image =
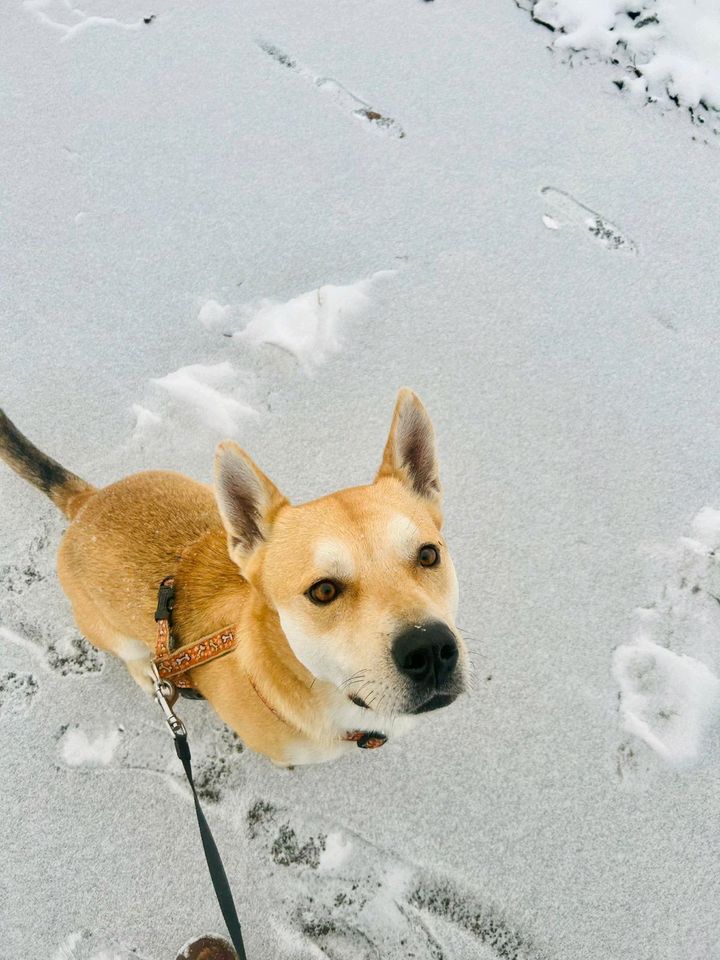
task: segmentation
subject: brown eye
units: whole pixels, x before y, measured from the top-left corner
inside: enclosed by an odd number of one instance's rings
[[[338,584],[330,580],[321,580],[311,586],[306,595],[315,603],[323,605],[331,602],[339,596],[340,588]]]
[[[421,566],[426,567],[435,567],[439,562],[440,558],[439,551],[432,545],[425,545],[418,551],[418,561]]]

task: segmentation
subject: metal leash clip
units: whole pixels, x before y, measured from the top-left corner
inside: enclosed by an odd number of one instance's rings
[[[173,709],[179,693],[171,682],[160,679],[155,663],[151,665],[153,679],[154,695],[155,699],[162,711],[171,735],[175,741],[179,737],[187,737],[187,732],[182,722]]]

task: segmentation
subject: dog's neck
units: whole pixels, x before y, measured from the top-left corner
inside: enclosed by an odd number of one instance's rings
[[[295,656],[280,625],[279,617],[258,591],[242,578],[237,566],[228,555],[225,530],[218,526],[184,549],[176,574],[176,599],[173,618],[177,644],[182,645],[228,626],[236,626],[240,639],[238,649],[218,662],[230,690],[243,676],[248,678],[255,695],[290,728],[314,741],[334,741],[346,731],[378,729],[388,732],[387,725],[380,727],[378,715],[352,703],[347,695],[328,682],[315,678]]]
[[[315,677],[295,656],[282,629],[277,612],[270,608],[258,592],[252,590],[248,598],[240,628],[248,643],[246,662],[255,691],[269,708],[286,723],[313,741],[335,742],[351,731],[379,731],[389,736],[405,732],[415,725],[416,717],[383,717],[371,709],[359,706],[351,701],[346,691],[341,690],[333,683]]]

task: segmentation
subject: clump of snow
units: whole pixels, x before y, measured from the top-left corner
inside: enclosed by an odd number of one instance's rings
[[[253,417],[258,414],[250,405],[238,399],[237,371],[228,360],[212,365],[196,364],[185,366],[161,378],[153,379],[153,383],[169,394],[179,407],[193,414],[206,426],[217,433],[230,436],[237,435],[241,422],[248,417]]]
[[[141,434],[144,434],[153,428],[161,425],[162,419],[160,415],[146,407],[136,403],[131,406],[133,415],[135,416],[135,431]]]
[[[352,853],[353,847],[352,842],[340,832],[334,831],[327,834],[324,848],[321,853],[319,863],[319,868],[323,870],[335,870],[345,862]]]
[[[198,321],[210,331],[224,330],[233,312],[232,307],[220,304],[217,300],[209,299],[202,306],[198,314]]]
[[[671,100],[694,111],[720,110],[720,6],[713,0],[638,0],[634,3],[627,0],[538,0],[523,4],[535,21],[553,29],[556,35],[552,42],[555,48],[573,55],[581,53],[608,61],[625,69],[617,85],[650,100]]]
[[[339,330],[342,319],[361,314],[368,306],[370,288],[378,279],[392,275],[393,271],[379,271],[369,277],[348,285],[340,286],[328,284],[302,294],[284,303],[266,298],[240,308],[240,317],[246,321],[244,329],[234,334],[236,340],[256,344],[265,343],[274,345],[293,354],[307,372],[341,350]]]
[[[709,551],[716,551],[720,545],[720,510],[709,507],[705,507],[696,515],[692,522],[692,529],[698,542]]]
[[[91,737],[81,728],[74,728],[65,732],[62,738],[62,745],[61,750],[64,761],[70,766],[107,766],[112,760],[116,749],[120,742],[122,733],[120,729],[114,729],[106,733]]]
[[[720,511],[706,507],[692,521],[692,537],[681,537],[676,546],[662,557],[667,577],[655,602],[638,610],[638,626],[633,643],[617,647],[613,655],[613,674],[620,690],[620,715],[623,728],[642,740],[671,765],[689,764],[700,759],[708,732],[720,713],[720,604],[720,567],[716,555],[720,540]]]

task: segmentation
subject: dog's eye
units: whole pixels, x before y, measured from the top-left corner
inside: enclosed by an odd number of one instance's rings
[[[311,586],[307,592],[309,599],[317,604],[324,605],[329,603],[336,599],[340,593],[340,586],[332,580],[325,579],[317,582]]]
[[[434,567],[440,562],[440,555],[438,549],[434,546],[430,544],[426,544],[419,549],[418,556],[418,561],[421,566],[426,567]]]

